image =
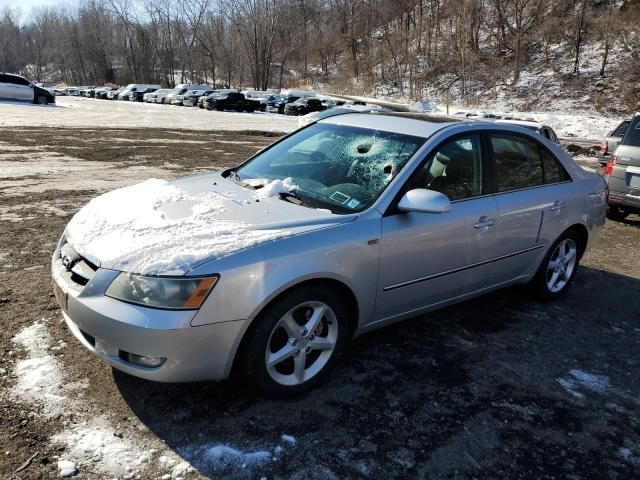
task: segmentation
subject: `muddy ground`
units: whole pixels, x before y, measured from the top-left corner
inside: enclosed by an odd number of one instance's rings
[[[0,132],[0,410],[0,479],[57,478],[57,458],[74,456],[52,438],[63,429],[92,417],[107,418],[114,435],[149,452],[150,459],[129,475],[139,478],[259,478],[602,479],[618,480],[640,478],[640,217],[634,216],[622,223],[608,222],[599,246],[587,254],[572,288],[560,302],[544,304],[529,299],[526,287],[513,288],[373,332],[356,340],[330,380],[316,391],[290,401],[268,400],[255,395],[237,379],[225,382],[178,385],[155,384],[120,374],[86,352],[65,328],[50,289],[49,260],[55,243],[72,214],[97,193],[153,176],[166,178],[232,165],[274,140],[266,134],[151,130],[5,129]],[[78,395],[84,400],[76,410],[45,416],[39,403],[15,397],[16,363],[27,354],[11,340],[16,333],[42,319],[56,346],[50,353],[64,368],[65,382],[81,384]],[[271,456],[263,462],[219,462],[201,458],[202,446],[223,445],[242,451],[269,451]],[[127,475],[102,469],[98,460],[78,463],[78,479],[122,478]],[[173,473],[157,459],[162,452],[173,452],[191,463],[193,471]],[[30,457],[27,467],[15,472]]]

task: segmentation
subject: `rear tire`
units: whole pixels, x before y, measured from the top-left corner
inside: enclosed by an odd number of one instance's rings
[[[256,387],[267,396],[282,397],[297,395],[310,390],[324,380],[335,365],[346,346],[349,334],[348,313],[343,301],[337,293],[320,287],[304,286],[286,293],[266,308],[256,320],[256,324],[252,326],[244,353],[244,371],[249,384]]]
[[[534,288],[535,295],[541,300],[546,301],[554,300],[566,292],[572,283],[578,270],[581,254],[583,248],[580,237],[574,230],[568,230],[561,235],[554,243],[549,250],[542,262],[537,273],[531,283]]]
[[[629,214],[629,212],[621,208],[617,207],[610,206],[607,211],[607,218],[614,221],[621,221],[625,219]]]

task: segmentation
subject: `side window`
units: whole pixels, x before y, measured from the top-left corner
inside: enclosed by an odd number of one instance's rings
[[[0,75],[0,83],[9,83],[9,80],[7,75],[1,74]]]
[[[474,197],[483,194],[483,177],[482,170],[481,141],[479,135],[473,135],[455,139],[444,144],[428,157],[426,162],[414,172],[413,176],[408,182],[408,189],[422,188],[437,191],[447,195],[451,201]]]
[[[555,143],[558,143],[558,139],[553,129],[549,128],[548,127],[549,136],[550,140]]]
[[[27,80],[21,77],[15,76],[8,76],[9,78],[9,82],[13,83],[17,85],[26,86],[28,86],[30,82]]]
[[[495,178],[497,191],[502,192],[542,185],[543,179],[539,147],[534,141],[518,136],[502,134],[489,135],[495,163]]]
[[[563,182],[569,180],[569,176],[564,168],[557,159],[545,151],[541,149],[541,154],[543,169],[544,183],[549,184]]]
[[[634,124],[630,124],[624,137],[620,143],[624,145],[635,146],[640,146],[640,117],[637,117]]]
[[[628,121],[624,121],[614,130],[616,131],[612,132],[611,136],[622,137],[623,137],[628,127],[630,122]]]

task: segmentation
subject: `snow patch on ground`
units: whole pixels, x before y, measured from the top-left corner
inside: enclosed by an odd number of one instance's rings
[[[585,389],[587,391],[603,394],[609,387],[609,380],[608,376],[589,373],[578,369],[573,369],[569,371],[569,376],[564,378],[557,379],[558,383],[570,394],[577,398],[583,398]]]
[[[13,393],[22,400],[39,405],[44,415],[49,416],[60,414],[64,411],[65,390],[69,389],[64,384],[61,364],[49,352],[52,345],[52,340],[48,333],[45,323],[41,320],[22,330],[13,337],[13,341],[27,351],[27,358],[16,361],[15,370],[17,378],[17,383],[13,389]]]
[[[60,459],[57,463],[59,475],[61,478],[70,477],[77,473],[77,469],[75,463],[70,461]]]
[[[142,183],[110,192],[94,199],[75,215],[67,227],[67,239],[76,248],[93,255],[110,268],[136,273],[149,274],[184,273],[201,261],[218,257],[263,242],[286,236],[288,232],[280,229],[268,230],[252,230],[250,224],[223,217],[230,208],[236,208],[238,203],[216,192],[189,193],[163,180],[151,179]],[[275,192],[279,189],[289,191],[291,182],[281,182],[262,189]]]
[[[126,478],[131,478],[149,463],[150,458],[128,440],[120,437],[114,429],[110,426],[107,417],[98,417],[86,422],[75,425],[69,429],[57,434],[52,438],[54,442],[65,445],[65,456],[73,459],[81,464],[90,466],[108,474],[118,472]]]
[[[82,412],[88,411],[79,393],[89,385],[86,381],[72,383],[64,378],[62,365],[50,352],[65,349],[65,341],[54,342],[48,331],[45,320],[40,320],[23,329],[13,337],[13,341],[26,351],[27,358],[17,361],[14,370],[17,380],[16,384],[12,389],[12,394],[24,402],[38,407],[41,414],[47,417],[57,415],[63,418],[73,417],[75,423],[67,422],[66,430],[53,436],[51,441],[65,446],[64,454],[58,462],[58,472],[61,477],[69,477],[86,467],[88,471],[99,471],[107,475],[122,478],[133,478],[151,459],[134,442],[124,439],[114,431],[106,417],[87,417]]]

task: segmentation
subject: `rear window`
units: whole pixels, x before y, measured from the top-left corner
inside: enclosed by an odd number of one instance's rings
[[[623,145],[636,146],[640,146],[640,116],[634,120],[634,125],[629,127],[621,143]]]
[[[619,137],[623,137],[629,125],[630,121],[624,121],[612,132],[611,136]]]

